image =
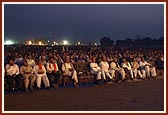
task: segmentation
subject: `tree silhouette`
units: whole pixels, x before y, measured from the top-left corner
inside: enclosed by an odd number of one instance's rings
[[[102,46],[113,46],[114,42],[115,41],[111,40],[112,39],[108,37],[104,37],[100,39],[100,42]]]
[[[152,47],[150,48],[155,47],[163,47],[164,45],[164,37],[162,37],[158,39],[153,39],[149,37],[139,38],[138,36],[137,38],[133,40],[132,38],[127,38],[124,40],[117,40],[115,46],[118,47],[133,48],[143,48],[141,47],[146,48]]]

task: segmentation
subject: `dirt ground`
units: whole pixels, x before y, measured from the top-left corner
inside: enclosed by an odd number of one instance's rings
[[[153,80],[153,79],[142,81],[132,82],[110,83],[98,85],[88,86],[76,88],[74,87],[68,87],[56,89],[47,90],[43,90],[25,93],[5,94],[4,97],[4,105],[5,111],[163,111],[164,109],[164,80],[163,78],[159,78]]]

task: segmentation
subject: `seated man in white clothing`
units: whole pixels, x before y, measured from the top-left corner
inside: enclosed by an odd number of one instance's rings
[[[34,70],[35,75],[36,79],[37,89],[38,91],[41,87],[41,81],[42,79],[45,85],[45,88],[49,89],[50,86],[48,78],[46,74],[46,70],[44,65],[42,65],[41,60],[38,60],[38,64],[34,66],[33,70]]]
[[[101,74],[101,69],[96,62],[96,58],[94,57],[93,56],[92,61],[90,64],[90,69],[91,73],[97,76],[97,81],[101,80],[101,76],[102,72]]]
[[[144,57],[141,57],[141,61],[139,62],[140,68],[139,66],[141,73],[142,71],[143,79],[145,79],[146,77],[149,78],[151,77],[154,78],[158,75],[156,75],[156,70],[154,66],[146,61],[145,61]]]
[[[120,76],[121,74],[121,78],[124,82],[125,78],[125,72],[123,68],[122,69],[118,63],[118,61],[117,57],[114,57],[113,60],[110,65],[110,72],[112,76],[113,79],[114,77],[117,82],[118,80],[117,76],[118,77],[117,75],[116,77],[116,72],[119,72]]]
[[[140,78],[144,78],[143,77],[139,69],[139,65],[135,57],[133,57],[133,58],[130,64],[131,64],[134,75],[135,79],[137,78],[137,74]]]
[[[107,81],[106,77],[110,79],[111,81],[112,79],[112,77],[109,72],[109,64],[108,64],[106,56],[103,56],[101,62],[100,61],[99,65],[101,68],[102,75],[104,80],[105,80],[105,83]]]
[[[27,60],[24,60],[24,62],[20,69],[20,73],[22,76],[24,80],[25,90],[26,91],[28,91],[29,84],[30,82],[30,89],[33,90],[35,80],[35,76],[33,74],[33,69],[29,64],[28,66]]]
[[[132,68],[130,64],[126,59],[127,58],[123,58],[122,61],[121,65],[123,69],[124,68],[126,72],[128,70],[130,74],[130,79],[133,80],[134,79],[133,72]]]
[[[52,57],[51,57],[49,62],[48,62],[46,66],[47,74],[48,80],[49,78],[50,86],[53,87],[58,88],[59,76],[59,69],[57,64],[54,58]],[[54,79],[51,77],[54,76]]]
[[[75,80],[74,81],[74,86],[77,87],[78,87],[78,82],[77,73],[75,69],[74,68],[72,63],[70,63],[69,57],[66,57],[65,61],[66,62],[62,64],[62,67],[63,75],[67,75],[71,77],[71,79]]]
[[[5,65],[5,77],[9,86],[9,91],[13,91],[16,90],[16,91],[20,88],[21,88],[20,84],[21,86],[21,80],[19,74],[19,69],[18,65],[14,63],[14,58],[10,58],[8,61],[8,64]],[[13,81],[13,79],[16,83],[15,86]]]

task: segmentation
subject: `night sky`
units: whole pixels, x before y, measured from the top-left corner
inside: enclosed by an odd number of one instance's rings
[[[5,4],[4,9],[4,34],[5,40],[10,39],[20,40],[25,39],[25,40],[30,38],[34,39],[41,38],[45,38],[52,41],[53,37],[57,42],[61,42],[63,40],[67,40],[72,43],[78,41],[84,42],[88,41],[93,42],[99,42],[100,38],[106,36],[112,38],[114,41],[118,39],[124,39],[128,37],[135,38],[136,34],[144,37],[158,38],[164,36],[164,5],[160,4],[150,4],[146,5],[142,4],[137,5],[125,4],[101,4],[97,5],[93,4],[70,4],[25,4]]]

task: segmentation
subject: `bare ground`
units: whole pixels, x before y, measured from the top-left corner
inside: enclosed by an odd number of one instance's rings
[[[163,78],[159,78],[153,80],[153,79],[142,81],[132,82],[110,83],[98,85],[88,86],[76,88],[75,87],[57,88],[59,89],[44,90],[25,93],[5,94],[4,97],[4,107],[5,111],[163,111],[164,109],[164,80]]]

